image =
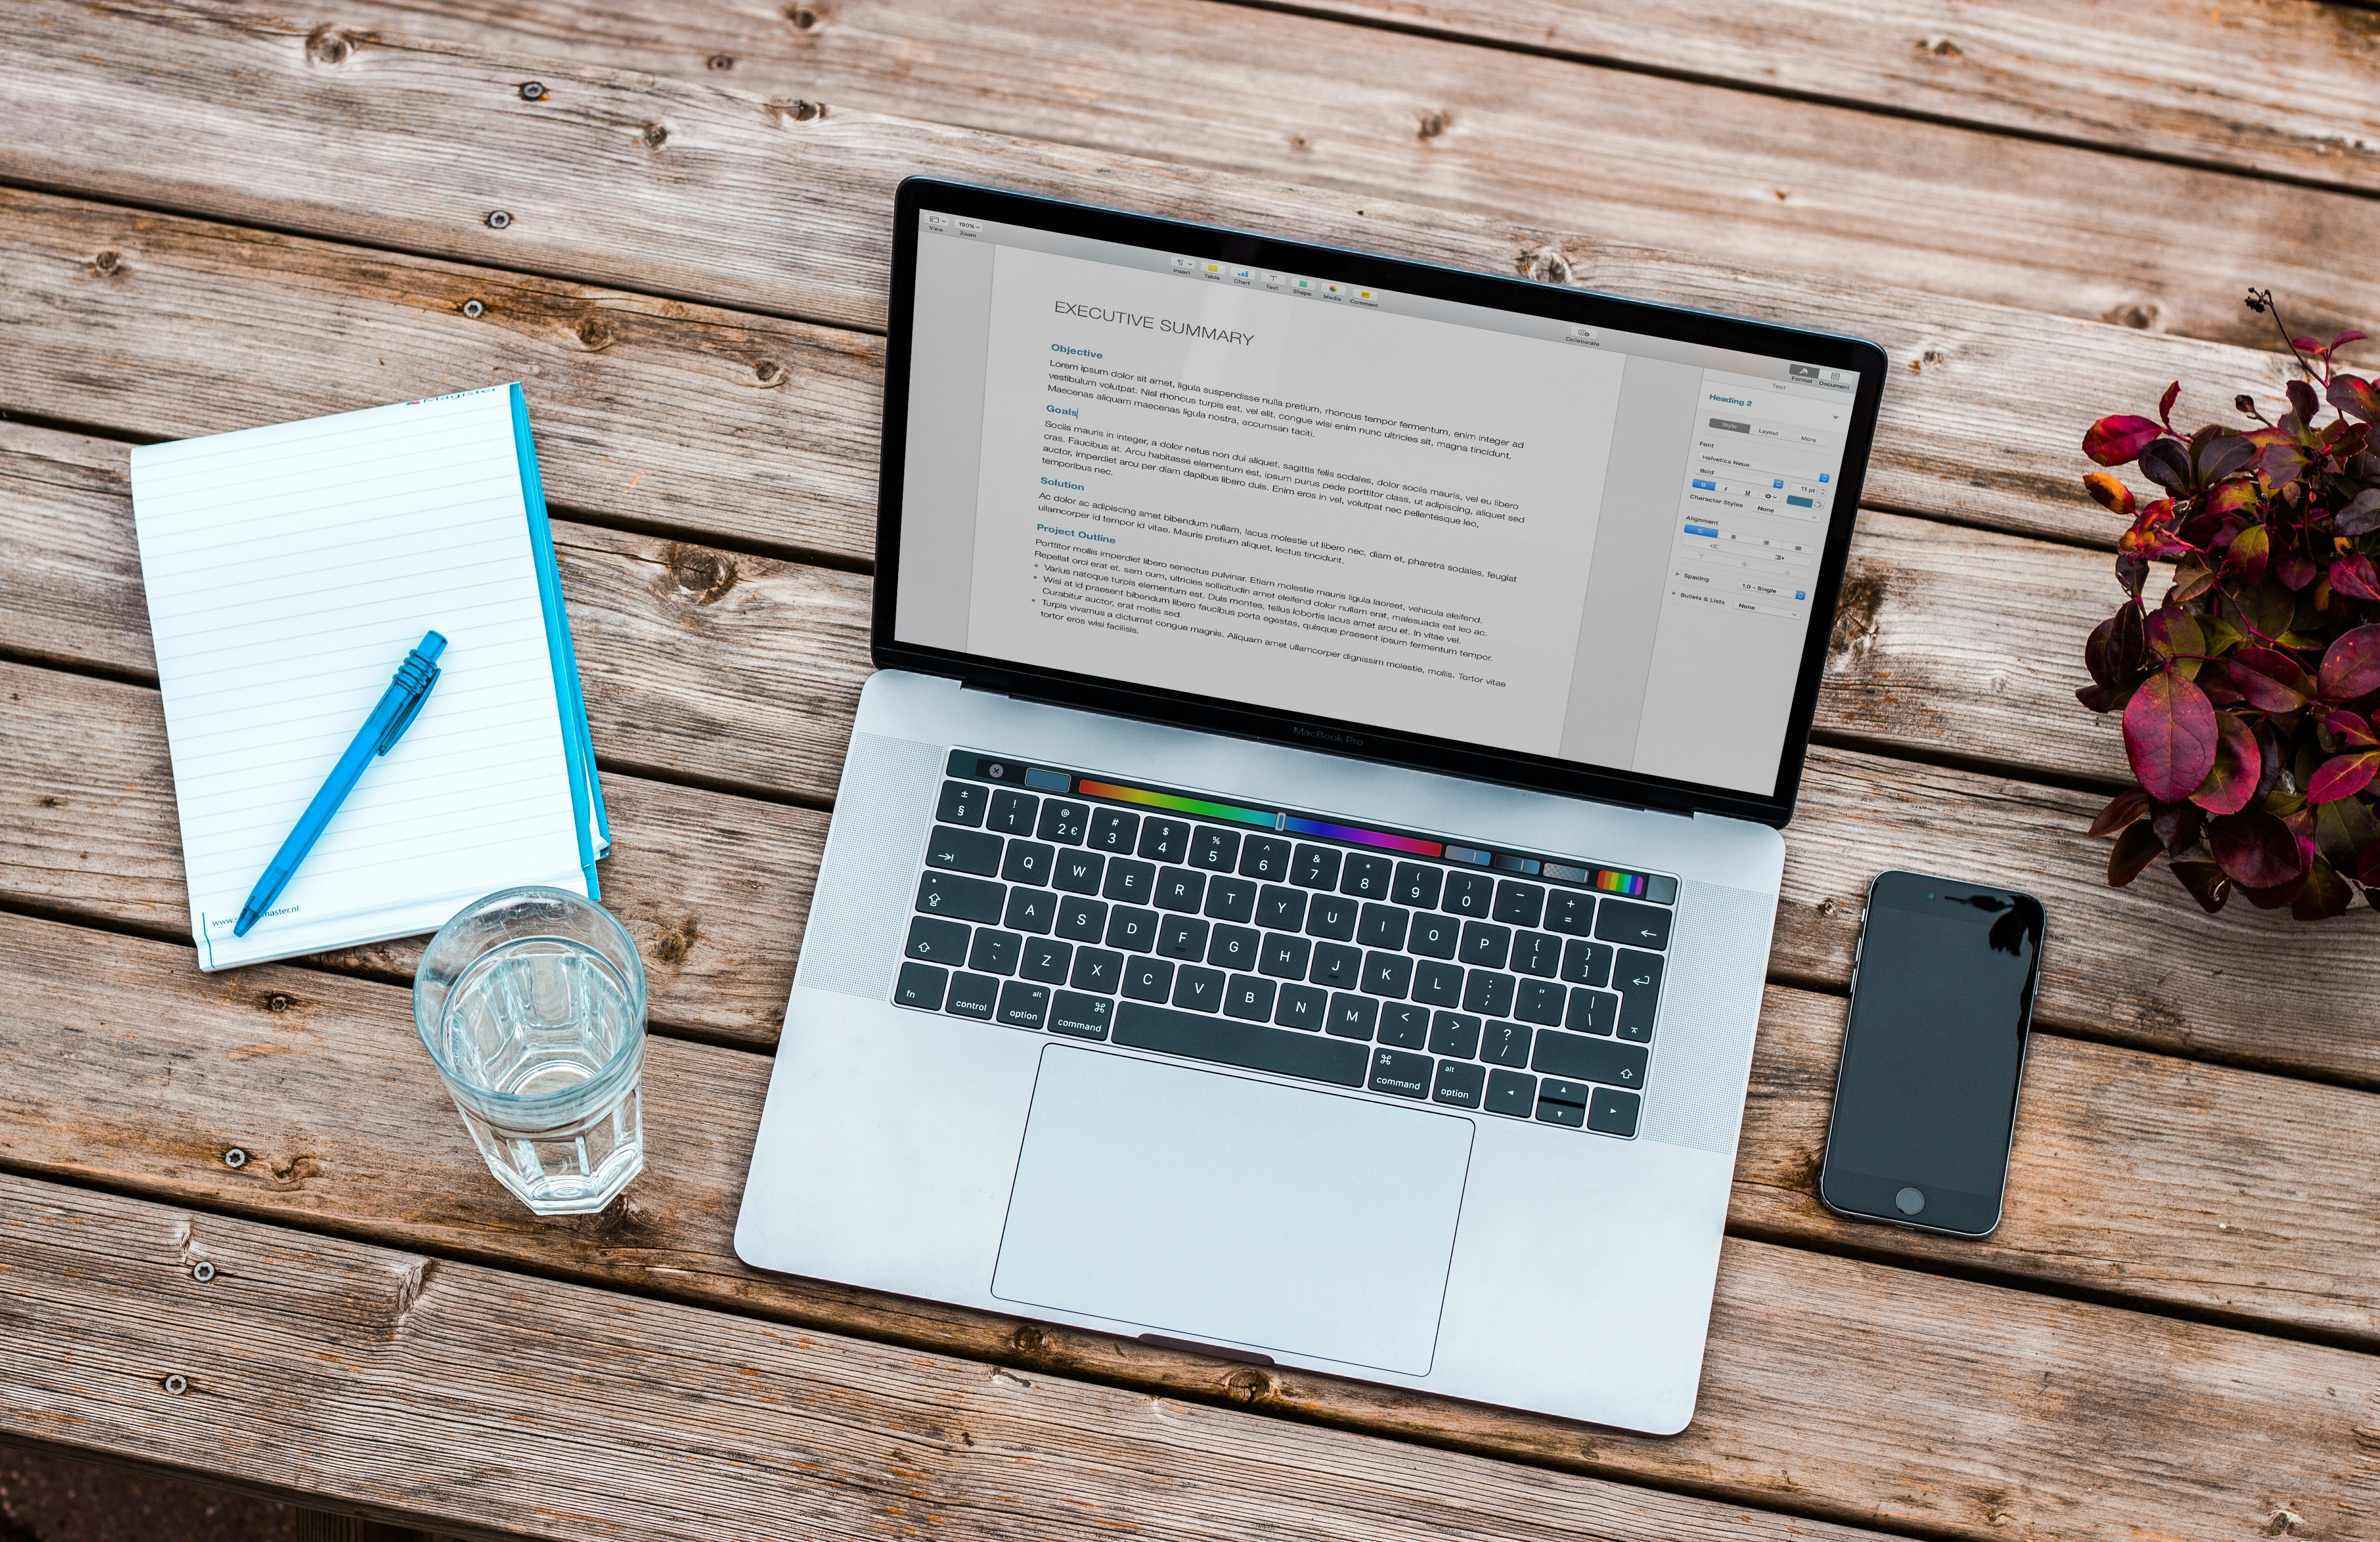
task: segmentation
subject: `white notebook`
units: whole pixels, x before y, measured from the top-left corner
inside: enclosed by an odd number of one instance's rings
[[[525,408],[517,385],[134,449],[130,459],[134,513],[164,704],[200,968],[212,970],[432,931],[470,900],[501,888],[538,883],[599,898],[595,863],[610,844]],[[410,651],[433,629],[447,639],[439,678],[418,716],[387,755],[373,760],[275,902],[243,938],[233,928],[249,893]]]

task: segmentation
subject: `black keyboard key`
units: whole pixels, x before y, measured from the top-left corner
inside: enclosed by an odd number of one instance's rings
[[[986,827],[1006,836],[1029,837],[1035,828],[1039,801],[1033,795],[1011,789],[998,789],[991,794]]]
[[[1270,1026],[1132,1002],[1123,1004],[1116,1014],[1113,1043],[1207,1061],[1352,1087],[1364,1083],[1370,1059],[1363,1046]]]
[[[1372,1038],[1378,1019],[1379,1003],[1366,997],[1340,993],[1331,997],[1325,1030],[1333,1035],[1353,1040],[1368,1041]]]
[[[1256,910],[1256,920],[1266,928],[1293,931],[1302,929],[1307,896],[1296,889],[1268,885],[1260,892]]]
[[[1509,966],[1521,973],[1548,978],[1555,976],[1559,972],[1562,948],[1561,939],[1548,933],[1525,931],[1516,934]]]
[[[1490,1017],[1504,1017],[1512,1014],[1516,983],[1514,975],[1475,969],[1470,972],[1466,979],[1463,1005],[1465,1010]]]
[[[950,1013],[988,1021],[992,1017],[996,1010],[1000,981],[989,976],[962,973],[953,976],[943,1009]]]
[[[1254,919],[1258,886],[1252,880],[1232,876],[1217,875],[1208,880],[1203,913],[1216,920],[1245,924]]]
[[[1330,993],[1319,987],[1289,982],[1280,987],[1273,1021],[1282,1027],[1312,1032],[1321,1030],[1327,1020]]]
[[[1278,883],[1286,881],[1292,859],[1293,846],[1289,840],[1275,837],[1249,835],[1245,838],[1238,866],[1239,875],[1266,882]]]
[[[1461,1003],[1464,973],[1461,965],[1449,961],[1425,959],[1417,961],[1411,990],[1413,999],[1431,1005],[1451,1007]]]
[[[1640,1046],[1545,1029],[1536,1034],[1532,1064],[1534,1070],[1548,1075],[1637,1089],[1643,1087],[1649,1052]]]
[[[929,871],[921,876],[916,907],[920,912],[980,923],[995,923],[1000,919],[1005,894],[1002,885],[983,879],[947,873]]]
[[[1388,1048],[1375,1048],[1366,1085],[1373,1091],[1415,1099],[1427,1097],[1431,1084],[1434,1064],[1428,1056]]]
[[[1620,997],[1616,993],[1583,986],[1572,987],[1566,1026],[1572,1031],[1605,1036],[1612,1036],[1617,1026]]]
[[[1342,856],[1336,849],[1301,844],[1296,849],[1290,871],[1291,882],[1305,888],[1330,890],[1336,888]]]
[[[1357,940],[1367,948],[1398,950],[1404,948],[1411,912],[1390,905],[1366,903],[1362,906],[1357,929]]]
[[[1111,859],[1101,889],[1108,899],[1134,904],[1148,904],[1152,899],[1157,870],[1152,863],[1123,859]]]
[[[967,967],[981,973],[1007,975],[1014,973],[1021,956],[1024,938],[1019,934],[980,927],[974,935]]]
[[[1223,972],[1185,963],[1177,970],[1172,997],[1173,1006],[1210,1013],[1220,1010],[1223,1003],[1227,977]]]
[[[1305,975],[1313,944],[1308,938],[1290,935],[1269,933],[1265,935],[1260,949],[1257,967],[1260,973],[1281,979],[1303,980]]]
[[[980,826],[985,816],[986,799],[990,789],[979,784],[947,779],[941,787],[936,813],[937,820],[969,826]]]
[[[1316,945],[1311,967],[1307,977],[1315,984],[1340,989],[1354,990],[1358,987],[1362,975],[1363,955],[1360,949],[1346,945],[1321,941]]]
[[[1262,940],[1259,933],[1250,927],[1219,924],[1213,928],[1207,961],[1223,968],[1241,971],[1252,971],[1257,967]]]
[[[1102,882],[1106,858],[1096,852],[1085,851],[1062,851],[1055,860],[1052,882],[1059,890],[1089,896],[1098,893]]]
[[[1444,870],[1414,863],[1398,863],[1395,867],[1392,898],[1400,904],[1425,910],[1436,909],[1439,904]]]
[[[1525,1022],[1552,1026],[1560,1026],[1565,1015],[1569,987],[1558,982],[1524,978],[1519,982],[1512,1014]]]
[[[1121,987],[1124,965],[1124,956],[1112,950],[1084,946],[1076,950],[1070,984],[1077,990],[1113,994]]]
[[[1014,930],[1039,935],[1049,933],[1053,929],[1059,897],[1050,890],[1020,887],[1010,890],[1002,924]]]
[[[1584,937],[1590,935],[1597,900],[1593,894],[1560,888],[1551,890],[1543,924],[1549,930],[1568,936]]]
[[[989,876],[998,874],[1003,844],[999,836],[981,831],[938,825],[929,831],[926,855],[927,866]]]
[[[1309,936],[1338,941],[1346,941],[1353,938],[1359,917],[1360,902],[1338,895],[1319,894],[1313,897],[1308,906],[1305,931]]]
[[[1536,1102],[1536,1079],[1532,1076],[1506,1070],[1497,1070],[1489,1073],[1486,1098],[1483,1106],[1489,1111],[1521,1119],[1530,1118],[1534,1113]]]
[[[1378,1029],[1378,1042],[1397,1047],[1421,1049],[1427,1046],[1431,1014],[1429,1009],[1417,1005],[1389,1003],[1382,1008]]]
[[[1431,1098],[1438,1103],[1465,1108],[1481,1108],[1487,1069],[1476,1064],[1444,1059],[1438,1068]]]
[[[1528,1064],[1534,1030],[1521,1023],[1508,1021],[1496,1021],[1487,1024],[1483,1033],[1480,1058],[1494,1064],[1523,1069]]]
[[[1498,882],[1493,912],[1495,920],[1517,926],[1535,927],[1540,924],[1546,894],[1543,887],[1504,880]]]
[[[1138,846],[1138,855],[1155,862],[1179,864],[1186,859],[1193,826],[1185,820],[1150,817],[1143,821]]]
[[[1052,985],[1065,985],[1069,978],[1074,949],[1070,944],[1050,938],[1035,936],[1026,940],[1018,971],[1020,978]]]
[[[950,975],[950,971],[928,963],[911,961],[902,964],[897,982],[894,999],[896,1004],[929,1011],[939,1011],[942,1005]]]
[[[1165,1001],[1171,995],[1174,968],[1172,961],[1152,957],[1140,957],[1128,960],[1124,967],[1123,995],[1136,999],[1159,1002]]]
[[[1462,916],[1487,918],[1492,906],[1494,881],[1485,875],[1456,871],[1446,874],[1441,909]]]
[[[1433,1015],[1428,1048],[1435,1054],[1467,1059],[1475,1057],[1480,1041],[1483,1024],[1480,1018],[1464,1013],[1439,1010]]]
[[[1160,909],[1184,913],[1196,913],[1203,898],[1205,875],[1184,867],[1166,867],[1159,873],[1154,888],[1155,901]]]
[[[955,967],[963,961],[970,935],[968,927],[962,924],[923,915],[913,918],[905,950],[905,955],[910,959],[933,961]]]
[[[1613,978],[1621,997],[1617,1031],[1621,1038],[1648,1042],[1652,1035],[1663,971],[1663,959],[1658,955],[1621,949],[1617,956]]]
[[[1586,1103],[1591,1095],[1589,1089],[1582,1084],[1548,1078],[1539,1083],[1536,1116],[1539,1120],[1576,1128],[1584,1128]]]
[[[1087,1039],[1100,1040],[1108,1038],[1114,1003],[1107,998],[1062,990],[1053,993],[1047,1026],[1050,1032]]]
[[[1673,912],[1664,908],[1609,898],[1601,903],[1596,924],[1596,936],[1598,939],[1632,947],[1661,950],[1669,945]]]
[[[1050,994],[1047,986],[1018,981],[1012,981],[1002,985],[1000,995],[997,1020],[1004,1025],[1020,1028],[1040,1029],[1046,1021]]]
[[[1587,1128],[1599,1132],[1632,1139],[1636,1132],[1641,1106],[1641,1095],[1606,1086],[1598,1086],[1594,1090],[1587,1115]]]
[[[1037,841],[1013,839],[1009,842],[1002,868],[1002,875],[1008,882],[1044,886],[1050,884],[1056,852],[1052,847]]]
[[[1408,995],[1416,960],[1402,954],[1375,951],[1366,954],[1361,989],[1368,995],[1402,998]]]
[[[1040,840],[1063,845],[1081,845],[1085,839],[1089,811],[1087,804],[1072,801],[1052,799],[1044,802],[1035,832]]]
[[[1073,896],[1062,896],[1058,907],[1058,916],[1054,930],[1056,936],[1078,942],[1099,942],[1104,936],[1107,910],[1105,903],[1097,900]]]
[[[1190,864],[1207,872],[1226,874],[1232,873],[1237,861],[1241,838],[1238,832],[1231,829],[1201,826],[1193,830],[1189,860]]]
[[[1354,852],[1346,856],[1343,863],[1339,887],[1341,893],[1361,900],[1382,900],[1388,898],[1393,882],[1394,863],[1390,858]]]
[[[1241,974],[1231,977],[1226,986],[1224,1010],[1230,1016],[1261,1023],[1271,1017],[1277,987],[1274,981],[1255,975]]]
[[[1609,944],[1572,939],[1566,944],[1560,974],[1561,978],[1575,984],[1602,987],[1609,985],[1615,948]]]
[[[1453,918],[1439,914],[1424,912],[1415,915],[1412,922],[1406,947],[1412,951],[1428,958],[1453,959],[1459,948],[1461,923]]]
[[[1475,921],[1463,923],[1460,956],[1463,962],[1475,968],[1501,969],[1507,966],[1512,939],[1511,928]]]
[[[1130,854],[1136,844],[1139,820],[1136,814],[1123,811],[1101,808],[1092,812],[1088,825],[1087,844],[1096,851],[1112,854]]]
[[[1196,962],[1206,957],[1209,923],[1193,916],[1167,915],[1160,920],[1157,950],[1162,956]]]
[[[1153,949],[1159,923],[1156,912],[1120,905],[1111,910],[1105,939],[1109,947],[1146,954]]]

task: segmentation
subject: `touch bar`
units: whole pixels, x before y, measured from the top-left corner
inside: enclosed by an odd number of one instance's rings
[[[1277,816],[1272,813],[1078,777],[1075,789],[1083,795],[1195,814],[1210,818],[1272,828],[1277,826]]]
[[[1312,836],[1433,858],[1440,856],[1444,850],[1441,843],[1364,828],[1349,826],[1291,815],[1284,818],[1281,826],[1287,832]]]

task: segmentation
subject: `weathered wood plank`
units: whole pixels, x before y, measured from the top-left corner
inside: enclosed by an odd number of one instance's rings
[[[730,1540],[785,1536],[791,1524],[818,1535],[1028,1538],[1110,1536],[1122,1528],[1202,1538],[1285,1534],[1413,1539],[1455,1536],[1853,1538],[1872,1534],[1214,1408],[768,1324],[10,1176],[0,1180],[0,1226],[11,1260],[0,1276],[0,1427],[12,1436],[203,1473],[467,1536]]]
[[[200,978],[170,946],[0,916],[0,1031],[23,1075],[0,1087],[0,1134],[10,1167],[568,1277],[1180,1396],[1249,1401],[1284,1414],[1743,1500],[1955,1536],[2245,1536],[2283,1502],[2358,1536],[2365,1523],[2333,1509],[2362,1479],[2353,1428],[2370,1421],[2374,1362],[2364,1356],[1747,1242],[1729,1244],[1698,1420],[1682,1437],[1657,1441],[1281,1371],[1227,1365],[746,1270],[731,1254],[732,1217],[767,1063],[725,1048],[657,1041],[648,1074],[653,1169],[605,1217],[555,1226],[531,1220],[486,1179],[414,1042],[404,993],[389,986],[276,966]],[[2189,1161],[2191,1077],[2215,1074],[2228,1090],[2258,1079],[2140,1065],[2143,1091],[2183,1099],[2165,1136],[2131,1148],[2136,1160]],[[2064,1092],[2030,1113],[2044,1132],[2087,1143],[2094,1080],[2049,1058],[2042,1074]],[[2371,1179],[2347,1176],[2360,1147],[2317,1169],[2356,1187],[2321,1199],[2323,1236],[2351,1240]],[[2253,1275],[2258,1247],[2204,1225],[2171,1244],[2177,1264],[2228,1249],[2226,1274]],[[2305,1265],[2364,1298],[2353,1253]],[[2278,1159],[2235,1201],[2245,1205],[2289,1176]],[[1824,1058],[1823,1032],[1794,1026],[1799,1059]],[[2041,1178],[2071,1191],[2077,1181],[2051,1148]],[[2111,1067],[2119,1053],[2075,1046],[2070,1054]],[[1237,1450],[1231,1426],[1215,1426],[1219,1456]],[[252,1159],[235,1172],[220,1157],[236,1144]],[[2206,1127],[2228,1131],[2255,1117],[2243,1109]],[[2107,1202],[2073,1193],[2079,1219]],[[2204,1174],[2177,1216],[2213,1191]],[[198,1219],[200,1241],[226,1223]],[[140,1110],[116,1090],[141,1087]]]
[[[2380,281],[2327,255],[2380,235],[2380,202],[2326,192],[1923,121],[1879,122],[1839,89],[1832,106],[1259,9],[1219,10],[1206,0],[946,0],[930,7],[873,0],[810,6],[808,27],[759,0],[710,0],[591,13],[576,0],[534,0],[496,9],[472,0],[350,0],[340,27],[464,43],[494,56],[632,70],[686,80],[727,79],[741,92],[903,116],[1599,233],[1749,265],[1889,284],[2266,347],[2272,331],[2238,300],[2248,284],[2268,284],[2305,311],[2305,324],[2380,314]],[[2288,50],[2277,41],[2245,47],[2244,56],[2278,66]],[[2177,222],[2171,210],[2218,206],[2221,222]],[[2363,87],[2380,94],[2380,74],[2358,58]],[[2354,110],[2380,133],[2380,118],[2359,98]],[[1961,80],[1990,65],[1937,71]]]
[[[2104,848],[2079,836],[2100,797],[1834,750],[1815,753],[1794,825],[1774,967],[1779,978],[1840,987],[1847,978],[1865,882],[1892,864],[2008,884],[2041,894],[2053,917],[2041,1010],[2046,1022],[2171,1051],[2380,1085],[2380,1039],[2366,1004],[2380,988],[2380,962],[2342,939],[2364,935],[2367,912],[2316,928],[2242,908],[2204,919],[2162,872],[2119,894],[2104,887]],[[795,625],[775,624],[808,581],[802,569],[679,548],[676,572],[606,550],[607,533],[565,526],[565,576],[601,755],[608,766],[808,797],[831,797],[862,666],[857,623],[811,607]],[[2113,767],[2112,729],[2069,704],[2056,662],[2074,671],[2072,655],[2035,606],[2062,586],[2087,598],[2105,565],[2097,556],[1879,517],[1866,521],[1823,710],[1829,730],[1960,757],[2048,766],[2065,776]],[[121,447],[0,427],[0,644],[18,654],[145,677],[148,643],[124,496],[100,481],[77,493],[59,484],[122,457]],[[153,738],[118,753],[49,754],[43,734],[25,733],[15,775],[29,802],[55,795],[71,812],[39,811],[6,886],[29,900],[145,924],[183,924],[179,870],[135,861],[94,889],[56,852],[113,850],[107,831],[138,823],[166,861],[178,857],[167,806],[114,793],[125,782],[164,789],[162,749]],[[702,703],[741,675],[732,707],[679,732],[674,697]],[[747,575],[720,604],[696,604],[722,562]],[[741,604],[770,624],[725,631]],[[772,1020],[744,1013],[735,1031],[766,1034]]]
[[[2271,354],[1884,287],[1755,272],[1549,228],[853,113],[808,116],[722,87],[548,69],[544,101],[519,99],[520,68],[460,52],[373,44],[314,65],[296,35],[173,13],[181,67],[162,76],[134,142],[115,112],[84,126],[72,99],[44,104],[38,93],[90,67],[61,58],[14,84],[30,122],[72,121],[58,167],[31,139],[0,141],[0,177],[74,185],[239,219],[863,327],[881,327],[891,190],[903,175],[925,172],[1301,234],[1320,240],[1864,334],[1896,360],[1867,496],[1875,506],[2109,546],[2116,524],[2079,493],[2082,426],[2116,406],[2151,403],[2174,377],[2191,383],[2184,412],[2278,389],[2282,364]],[[0,299],[26,346],[0,351],[0,404],[147,437],[292,414],[276,397],[357,405],[446,381],[551,369],[574,381],[607,366],[569,331],[590,312],[618,307],[653,326],[657,303],[247,232],[202,234],[187,223],[14,194],[0,200],[12,255]],[[752,369],[774,359],[793,381],[844,378],[795,349],[812,337],[701,313],[712,329],[681,345],[706,368],[652,366],[668,387],[603,423],[628,516],[716,532],[750,497],[751,462],[796,494],[803,540],[834,526],[849,557],[866,553],[844,516],[864,504],[865,457],[823,488],[801,480],[809,457],[872,434],[873,412],[826,391],[816,410],[859,413],[856,421],[784,443],[747,434],[728,459],[666,448],[751,419]],[[152,381],[128,342],[170,312],[191,351],[246,360],[240,401],[225,404],[220,376],[170,369]],[[633,477],[659,460],[709,494],[663,504]],[[521,312],[467,324],[451,308],[490,285]],[[0,12],[0,45],[52,46],[47,33],[11,10]],[[507,365],[492,355],[498,335],[535,337],[539,346]],[[144,303],[152,287],[187,295],[177,310]],[[122,258],[105,278],[92,265],[102,250]],[[318,309],[291,314],[290,296],[314,297]],[[484,221],[499,206],[514,217],[501,232]],[[323,335],[334,292],[341,329]],[[592,496],[592,472],[565,501]]]
[[[1776,91],[2364,190],[2380,190],[2380,23],[2346,6],[2293,0],[2247,0],[2213,8],[2182,3],[2084,6],[2046,0],[1784,0],[1750,9],[1703,0],[1649,7],[1597,0],[1315,0],[1314,11]]]

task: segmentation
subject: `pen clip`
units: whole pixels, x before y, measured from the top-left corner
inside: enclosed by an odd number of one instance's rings
[[[408,656],[407,665],[420,664],[420,675],[409,699],[381,736],[375,750],[375,754],[385,755],[395,745],[424,704],[432,686],[441,674],[439,667],[420,659],[418,653]]]

